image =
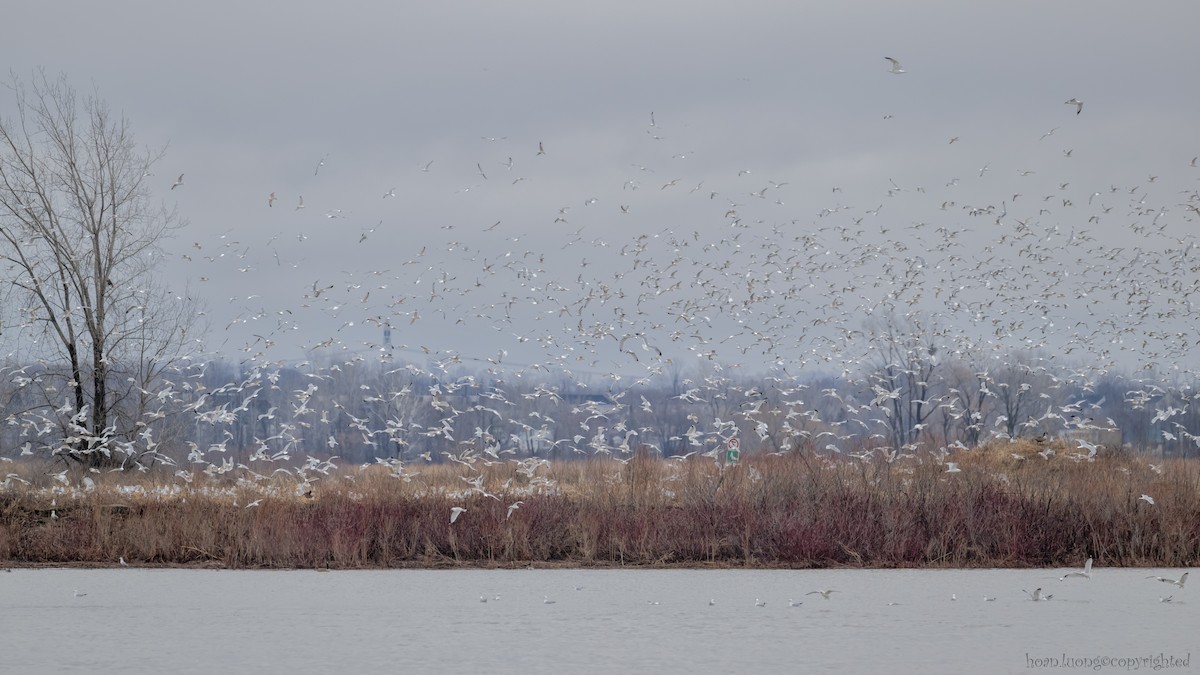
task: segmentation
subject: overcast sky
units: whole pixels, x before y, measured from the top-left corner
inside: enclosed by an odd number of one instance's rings
[[[916,277],[925,294],[894,298],[890,306],[937,313],[942,330],[990,336],[997,351],[1086,341],[1081,350],[1132,368],[1191,353],[1141,333],[1188,329],[1194,322],[1182,311],[1151,322],[1129,319],[1142,299],[1168,309],[1172,278],[1189,289],[1198,283],[1185,259],[1161,264],[1141,278],[1137,298],[1118,294],[1121,260],[1141,267],[1190,241],[1200,220],[1185,204],[1200,184],[1200,89],[1195,87],[1200,6],[1193,2],[857,2],[853,3],[517,2],[269,3],[21,2],[5,11],[0,60],[21,78],[40,67],[98,93],[128,118],[140,143],[167,151],[156,170],[160,198],[190,222],[168,248],[163,271],[169,285],[204,302],[211,329],[203,348],[238,358],[299,359],[316,347],[353,352],[378,347],[386,323],[403,354],[458,354],[467,360],[554,360],[597,372],[636,363],[714,356],[755,368],[817,364],[828,347],[813,336],[862,329],[889,283]],[[825,252],[829,263],[763,272],[786,258]],[[1075,271],[1076,277],[1028,286],[1023,301],[1013,281]],[[998,287],[986,287],[988,265],[1013,265]],[[976,303],[995,294],[997,324]],[[1097,347],[1096,330],[1128,342]],[[1080,303],[1080,292],[1097,285],[1107,291]],[[946,300],[953,285],[966,287],[959,299]],[[889,56],[907,72],[890,74]]]

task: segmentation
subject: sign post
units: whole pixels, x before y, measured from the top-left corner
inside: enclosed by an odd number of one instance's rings
[[[738,438],[734,437],[729,439],[727,442],[726,463],[731,464],[735,463],[739,460],[740,454],[740,442]]]

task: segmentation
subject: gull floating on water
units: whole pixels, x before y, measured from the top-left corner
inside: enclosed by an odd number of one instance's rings
[[[544,604],[555,604],[556,601],[549,599],[548,596],[544,596],[543,603]]]
[[[1089,557],[1086,561],[1082,570],[1080,571],[1073,571],[1063,575],[1060,579],[1061,581],[1071,577],[1080,577],[1090,579],[1091,577],[1091,571],[1093,562],[1093,558]]]
[[[899,61],[891,57],[883,57],[891,63],[891,68],[890,73],[895,74],[902,74],[908,72],[902,68]]]
[[[789,600],[789,607],[798,607],[802,605],[804,603],[801,601],[797,601],[790,599]]]
[[[766,606],[766,602],[756,598],[755,602],[755,606],[758,607],[764,607]]]

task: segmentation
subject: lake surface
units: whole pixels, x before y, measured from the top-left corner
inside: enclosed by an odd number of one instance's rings
[[[0,575],[0,671],[16,673],[413,672],[583,673],[986,672],[1200,672],[1200,579],[1182,589],[1144,577],[1151,574],[1177,578],[1183,570],[1094,569],[1092,579],[1058,579],[1066,570],[534,570],[231,571],[123,568],[14,570]],[[1053,664],[1064,659],[1142,659],[1101,665],[1081,660],[1066,668]],[[1054,599],[1034,603],[1022,591],[1040,587]],[[1187,659],[1187,667],[1153,669],[1170,658]],[[808,592],[835,588],[828,600]]]

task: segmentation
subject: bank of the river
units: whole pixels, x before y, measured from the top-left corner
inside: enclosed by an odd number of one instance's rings
[[[1067,449],[1046,460],[1029,447],[984,450],[953,457],[956,467],[929,458],[863,461],[800,455],[755,458],[728,468],[706,460],[581,461],[547,464],[526,476],[513,462],[478,467],[426,466],[421,477],[401,481],[384,471],[351,469],[321,477],[297,492],[294,481],[198,480],[184,484],[116,476],[82,489],[63,489],[61,481],[37,482],[0,492],[0,566],[116,565],[121,558],[133,565],[244,568],[331,568],[593,566],[712,567],[1073,567],[1089,556],[1108,566],[1186,567],[1200,559],[1200,465],[1182,460],[1155,464],[1133,457],[1070,458]],[[465,509],[451,522],[452,508]]]

